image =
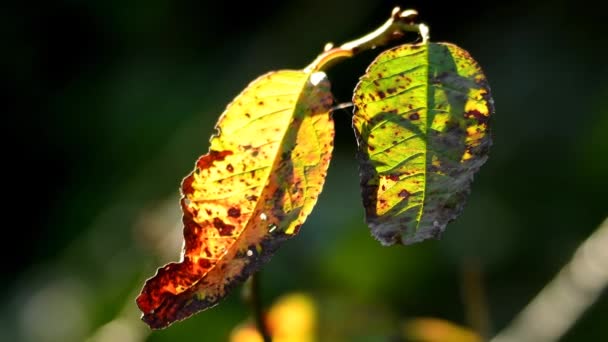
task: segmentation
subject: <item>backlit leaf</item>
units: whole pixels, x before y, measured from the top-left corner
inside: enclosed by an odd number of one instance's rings
[[[268,73],[254,81],[227,107],[216,126],[218,134],[211,139],[209,153],[199,158],[192,173],[183,180],[181,205],[183,210],[184,238],[185,242],[181,261],[161,267],[155,276],[147,281],[136,302],[143,312],[143,320],[153,328],[161,328],[217,304],[233,286],[244,280],[270,258],[280,243],[296,234],[315,204],[324,182],[333,146],[334,128],[329,112],[333,101],[325,74],[286,70]]]
[[[462,210],[474,175],[486,160],[491,141],[489,129],[490,117],[493,112],[493,103],[487,81],[479,66],[467,52],[454,45],[445,43],[423,43],[412,45],[403,45],[384,52],[371,64],[355,89],[353,100],[355,107],[353,123],[359,146],[358,154],[363,201],[366,211],[366,219],[374,235],[382,244],[389,245],[397,243],[408,244],[440,236],[448,222],[456,218]]]

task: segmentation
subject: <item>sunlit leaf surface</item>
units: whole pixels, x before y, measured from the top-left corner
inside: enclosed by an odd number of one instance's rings
[[[479,66],[467,52],[454,45],[445,43],[424,43],[413,45],[403,45],[384,52],[371,64],[355,89],[353,100],[355,107],[353,123],[359,146],[360,171],[363,201],[366,211],[366,219],[374,235],[382,244],[389,245],[397,243],[410,244],[430,238],[438,238],[444,230],[448,222],[456,218],[462,210],[474,175],[486,160],[491,141],[489,130],[490,118],[493,112],[493,103],[487,81]]]
[[[315,204],[324,182],[333,146],[334,128],[329,112],[332,101],[326,74],[284,70],[267,74],[252,82],[226,109],[216,126],[218,133],[211,139],[209,152],[197,161],[194,171],[183,180],[181,205],[183,210],[184,237],[185,243],[181,261],[161,267],[155,276],[147,281],[137,301],[143,313],[143,320],[153,328],[161,328],[217,304],[234,285],[244,280],[270,258],[281,242],[296,234]]]

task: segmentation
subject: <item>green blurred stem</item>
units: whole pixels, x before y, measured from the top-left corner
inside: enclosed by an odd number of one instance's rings
[[[490,326],[489,312],[486,297],[486,293],[483,281],[482,270],[479,260],[475,259],[468,259],[463,262],[462,269],[462,280],[461,291],[466,312],[467,319],[470,326],[481,336],[483,341],[487,341],[489,336]]]
[[[249,280],[249,289],[248,298],[247,298],[252,309],[257,329],[262,337],[264,342],[270,342],[272,341],[267,329],[266,325],[264,321],[263,311],[261,301],[261,293],[259,281],[260,276],[260,272],[258,271],[251,276]]]
[[[381,26],[372,32],[362,37],[346,43],[334,48],[332,43],[327,44],[324,52],[319,55],[305,70],[309,72],[324,70],[342,59],[349,58],[363,51],[374,49],[379,46],[383,46],[395,40],[399,39],[407,32],[418,32],[422,38],[424,44],[429,40],[429,28],[424,24],[418,24],[414,22],[417,16],[417,11],[411,9],[403,10],[396,6],[392,12],[390,18]]]

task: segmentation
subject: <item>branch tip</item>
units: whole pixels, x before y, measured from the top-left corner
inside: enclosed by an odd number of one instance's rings
[[[405,19],[409,21],[413,21],[417,18],[418,14],[417,10],[409,9],[401,12],[399,16],[401,19]]]
[[[391,17],[392,15],[393,19],[395,19],[399,17],[401,13],[401,10],[399,6],[395,6],[397,7],[394,7],[391,13]]]
[[[389,18],[386,22],[375,30],[362,37],[343,44],[335,48],[333,43],[327,43],[324,48],[323,52],[309,65],[304,70],[308,72],[320,71],[327,68],[336,62],[345,58],[349,58],[363,51],[373,49],[379,46],[383,46],[402,38],[406,32],[414,32],[419,33],[422,38],[423,44],[429,41],[429,30],[427,25],[414,23],[419,13],[416,10],[410,9],[403,10],[399,7],[394,7]]]
[[[334,47],[333,43],[327,43],[321,54],[309,65],[304,70],[308,72],[320,71],[326,69],[340,60],[351,57],[363,51],[374,49],[379,46],[383,46],[402,38],[406,32],[417,32],[422,38],[422,42],[425,43],[429,41],[429,31],[428,26],[421,24],[416,24],[415,21],[418,16],[418,11],[411,9],[401,10],[401,7],[395,7],[387,21],[378,28],[362,37],[343,44],[338,47]]]

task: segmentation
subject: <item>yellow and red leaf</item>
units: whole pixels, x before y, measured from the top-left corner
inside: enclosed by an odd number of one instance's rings
[[[296,234],[311,211],[323,186],[333,147],[334,129],[330,111],[333,100],[325,74],[291,70],[284,70],[269,73],[255,80],[229,104],[216,125],[218,133],[211,139],[209,153],[198,159],[194,171],[183,180],[181,206],[183,211],[184,245],[181,261],[168,264],[158,270],[156,275],[147,281],[136,301],[143,313],[143,319],[150,327],[158,329],[215,305],[223,298],[232,287],[244,280],[269,259],[280,243]]]

